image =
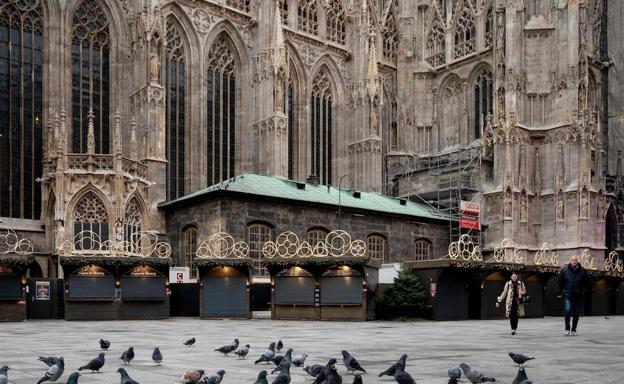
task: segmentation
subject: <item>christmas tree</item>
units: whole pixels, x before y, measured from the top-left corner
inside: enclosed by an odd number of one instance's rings
[[[384,318],[388,319],[397,318],[406,318],[427,317],[431,310],[431,305],[428,304],[428,296],[427,292],[413,269],[404,266],[394,281],[393,286],[387,289],[379,303],[377,312],[379,318]]]

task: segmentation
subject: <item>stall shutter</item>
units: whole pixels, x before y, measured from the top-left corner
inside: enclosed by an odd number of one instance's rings
[[[275,304],[290,304],[313,305],[314,301],[315,277],[276,277],[275,282]]]
[[[321,277],[321,304],[362,304],[362,296],[363,278],[354,276],[346,277],[330,277]]]
[[[230,317],[247,316],[249,313],[246,297],[246,278],[241,276],[235,276],[233,277],[206,277],[202,280],[203,286],[203,306],[202,315],[209,317]]]

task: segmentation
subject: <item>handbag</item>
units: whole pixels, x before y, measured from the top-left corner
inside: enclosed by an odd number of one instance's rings
[[[520,303],[523,304],[531,303],[531,297],[529,295],[525,295],[520,298]]]

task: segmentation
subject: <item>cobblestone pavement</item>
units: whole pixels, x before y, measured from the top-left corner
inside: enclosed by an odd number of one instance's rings
[[[369,372],[363,376],[364,383],[393,383],[392,378],[378,378],[377,374],[404,353],[409,354],[408,369],[419,384],[446,383],[446,370],[463,361],[497,378],[497,382],[511,383],[517,371],[507,355],[508,351],[523,352],[537,357],[525,369],[534,383],[562,384],[581,383],[620,383],[624,352],[624,317],[586,317],[581,319],[578,337],[563,337],[561,318],[521,319],[517,336],[508,334],[508,321],[409,322],[377,322],[355,323],[257,320],[243,321],[230,320],[216,321],[177,318],[163,321],[70,322],[64,321],[30,321],[19,323],[0,323],[0,365],[10,365],[10,380],[16,384],[33,384],[45,371],[44,365],[36,360],[37,355],[64,355],[66,363],[66,373],[60,382],[64,383],[70,373],[99,353],[98,338],[103,337],[113,342],[101,374],[84,373],[79,384],[119,383],[119,375],[115,372],[122,362],[117,358],[128,345],[135,346],[136,358],[127,369],[132,377],[142,384],[171,384],[187,368],[202,368],[212,371],[224,368],[227,372],[223,384],[253,383],[258,372],[269,366],[252,364],[271,340],[283,339],[286,346],[310,354],[307,363],[325,363],[329,357],[339,358],[341,349],[348,349]],[[230,343],[235,336],[252,346],[248,359],[243,361],[234,357],[224,357],[213,351],[216,347]],[[153,366],[150,353],[155,345],[159,345],[165,358],[162,366]],[[311,379],[299,368],[293,368],[293,383],[311,383]],[[192,336],[197,338],[197,344],[189,349],[181,343]],[[344,383],[350,384],[353,378],[338,364]]]

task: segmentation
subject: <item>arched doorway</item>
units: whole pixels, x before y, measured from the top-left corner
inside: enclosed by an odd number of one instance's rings
[[[496,308],[495,304],[499,295],[501,294],[507,281],[507,277],[500,272],[494,272],[487,276],[483,281],[481,285],[481,302],[482,306],[481,311],[481,315],[482,319],[500,318],[505,315],[504,308],[504,304],[499,307],[501,308]]]
[[[527,291],[527,295],[531,297],[531,302],[524,305],[525,312],[525,316],[535,318],[544,316],[544,287],[539,275],[533,274],[524,278],[524,283]]]
[[[463,320],[468,318],[468,304],[467,285],[468,287],[467,275],[458,270],[446,269],[442,273],[438,279],[436,285],[436,295],[434,305],[435,320]]]

